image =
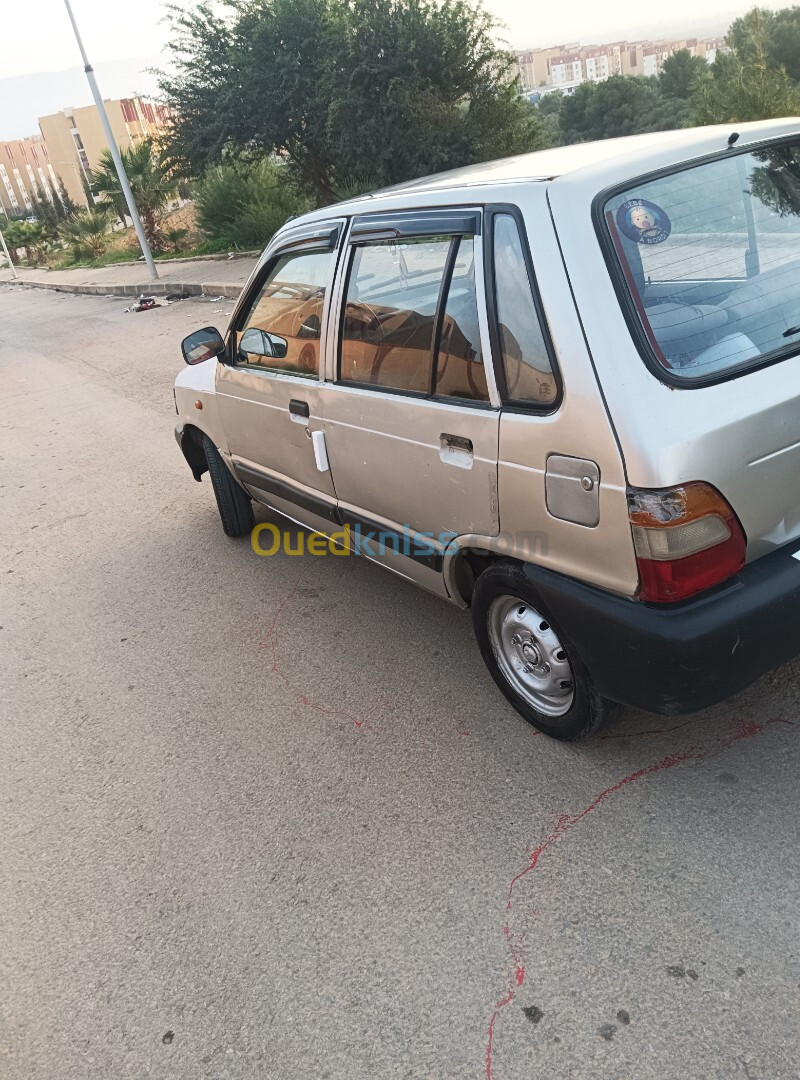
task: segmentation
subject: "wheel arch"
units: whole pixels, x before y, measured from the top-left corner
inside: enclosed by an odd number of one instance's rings
[[[451,598],[456,605],[462,608],[470,608],[475,584],[481,573],[490,566],[500,561],[511,561],[524,566],[524,560],[508,550],[508,544],[500,537],[493,537],[474,535],[468,535],[457,538],[451,542],[444,554],[442,570],[446,587]]]
[[[201,482],[203,474],[209,470],[202,442],[203,437],[205,433],[195,425],[186,424],[176,431],[176,437],[182,452],[196,481]]]

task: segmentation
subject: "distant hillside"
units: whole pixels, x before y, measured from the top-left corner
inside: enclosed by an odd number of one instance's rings
[[[0,140],[21,138],[38,132],[37,116],[52,114],[68,107],[80,107],[93,103],[84,71],[80,66],[61,71],[39,73],[0,79]],[[105,98],[120,98],[138,93],[153,94],[157,91],[156,78],[145,70],[163,63],[163,57],[146,57],[96,64],[95,69],[101,92]]]

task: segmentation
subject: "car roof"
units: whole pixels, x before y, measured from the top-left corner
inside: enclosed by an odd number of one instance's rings
[[[655,150],[662,165],[675,164],[724,149],[732,133],[738,133],[737,149],[749,144],[800,132],[800,118],[789,118],[750,123],[721,125],[657,132],[593,142],[574,144],[500,159],[416,179],[367,194],[307,215],[302,220],[312,220],[337,214],[365,213],[380,209],[381,201],[409,195],[409,203],[415,203],[417,196],[457,189],[511,183],[553,181],[585,171],[599,191],[603,186],[606,171],[609,183],[618,179],[623,161],[625,171],[632,177],[638,176],[652,161]]]

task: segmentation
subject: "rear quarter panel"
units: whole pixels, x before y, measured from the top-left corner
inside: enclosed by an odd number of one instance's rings
[[[525,221],[535,274],[563,382],[563,398],[557,409],[549,415],[504,411],[501,421],[498,483],[501,534],[505,537],[524,537],[531,529],[542,531],[533,561],[557,571],[625,595],[633,595],[639,584],[628,519],[623,462],[588,351],[549,211],[546,183],[528,183],[509,188],[501,201],[518,204]],[[600,524],[592,528],[555,518],[548,512],[545,489],[547,459],[550,453],[588,459],[599,465]]]

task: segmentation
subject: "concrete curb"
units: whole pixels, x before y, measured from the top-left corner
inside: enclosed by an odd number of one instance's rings
[[[169,266],[174,263],[191,263],[209,261],[234,262],[238,259],[249,258],[257,258],[262,254],[262,250],[235,251],[232,259],[228,252],[191,256],[176,256],[172,258],[159,258],[156,262],[156,266]],[[120,261],[113,265],[119,266],[127,266],[142,265],[143,260],[139,258]]]
[[[67,293],[103,296],[137,297],[142,294],[146,295],[163,296],[169,293],[179,293],[191,296],[217,296],[233,299],[238,298],[244,286],[228,284],[166,282],[162,281],[137,284],[87,284],[55,283],[51,281],[17,280],[8,283],[27,288],[36,288]]]

